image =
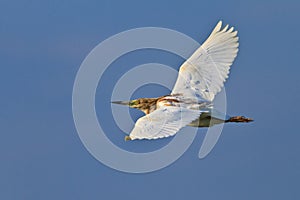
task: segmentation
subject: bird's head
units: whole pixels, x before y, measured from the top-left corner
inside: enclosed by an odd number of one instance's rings
[[[157,98],[141,98],[137,99],[129,101],[115,101],[111,103],[117,104],[126,105],[132,108],[134,108],[138,109],[142,111],[146,114],[149,114],[149,110],[151,106],[156,104],[156,102]]]

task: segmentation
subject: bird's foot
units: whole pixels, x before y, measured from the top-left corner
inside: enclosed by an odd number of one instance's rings
[[[232,117],[228,120],[225,122],[236,122],[237,123],[242,122],[246,122],[246,123],[254,121],[253,119],[244,117],[245,116],[234,116],[236,117]]]

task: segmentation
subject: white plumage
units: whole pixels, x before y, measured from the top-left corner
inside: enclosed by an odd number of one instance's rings
[[[208,38],[193,54],[180,68],[179,75],[175,85],[172,91],[172,94],[181,94],[187,97],[194,97],[201,98],[205,100],[212,101],[217,93],[220,92],[226,79],[228,76],[230,67],[232,64],[237,54],[238,50],[239,43],[238,42],[237,31],[233,31],[233,26],[229,30],[227,25],[222,29],[222,22],[220,21],[216,26]]]
[[[136,123],[134,128],[130,134],[130,139],[155,139],[172,136],[177,132],[183,127],[187,125],[192,121],[198,118],[200,114],[200,110],[194,110],[180,107],[166,106],[158,109],[151,113],[140,118]]]
[[[136,122],[135,126],[127,139],[154,139],[172,136],[183,127],[198,119],[201,113],[208,112],[208,108],[212,108],[211,103],[218,92],[220,92],[229,73],[229,69],[237,55],[239,43],[238,42],[237,31],[233,31],[233,27],[229,28],[227,24],[222,30],[222,23],[220,20],[207,39],[192,55],[189,59],[184,62],[180,68],[177,80],[170,96],[164,96],[157,102],[157,106],[155,110],[141,118]]]

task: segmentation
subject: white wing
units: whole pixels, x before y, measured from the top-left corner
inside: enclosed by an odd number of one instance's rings
[[[165,106],[160,108],[149,114],[137,120],[135,126],[130,134],[130,138],[133,140],[136,139],[155,139],[172,136],[176,134],[180,129],[190,123],[196,119],[200,116],[201,111],[197,110],[193,110],[185,108],[169,106]]]
[[[191,97],[195,97],[204,99],[210,101],[212,101],[217,93],[220,92],[229,73],[229,69],[233,62],[237,54],[238,50],[239,43],[238,42],[237,31],[233,31],[233,26],[229,30],[227,25],[222,29],[222,22],[220,21],[216,26],[208,38],[193,54],[180,68],[179,74],[175,85],[173,89],[172,94],[180,94]]]

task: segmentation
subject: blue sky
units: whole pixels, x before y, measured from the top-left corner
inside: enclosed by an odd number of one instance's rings
[[[299,199],[300,169],[298,119],[300,94],[299,87],[299,74],[300,30],[299,17],[300,1],[201,1],[163,2],[154,0],[149,2],[133,1],[126,2],[120,1],[15,1],[1,0],[0,5],[0,19],[1,105],[0,119],[1,123],[0,158],[0,199],[138,199],[242,199]],[[105,166],[91,156],[80,141],[73,122],[71,104],[74,79],[82,61],[93,48],[102,41],[115,34],[132,28],[150,26],[170,28],[188,35],[201,43],[207,36],[219,19],[236,27],[239,32],[240,42],[240,51],[231,71],[230,77],[226,84],[228,114],[235,115],[240,114],[255,118],[255,123],[242,125],[230,124],[226,125],[219,141],[209,156],[202,160],[198,159],[197,154],[206,129],[199,130],[194,143],[178,161],[162,170],[146,174],[128,174],[116,171]],[[108,87],[96,95],[98,117],[114,135],[109,137],[121,146],[131,145],[123,142],[123,135],[116,127],[107,106],[113,84],[124,71],[138,64],[157,62],[170,65],[175,68],[183,61],[176,56],[162,52],[148,50],[129,54],[117,60],[108,70],[103,80]],[[163,95],[168,90],[155,85],[140,88],[133,97],[145,96],[146,91],[149,96]],[[135,148],[136,151],[153,150],[169,142],[166,140],[152,143],[143,143]],[[133,117],[137,118],[141,113],[132,110]]]

